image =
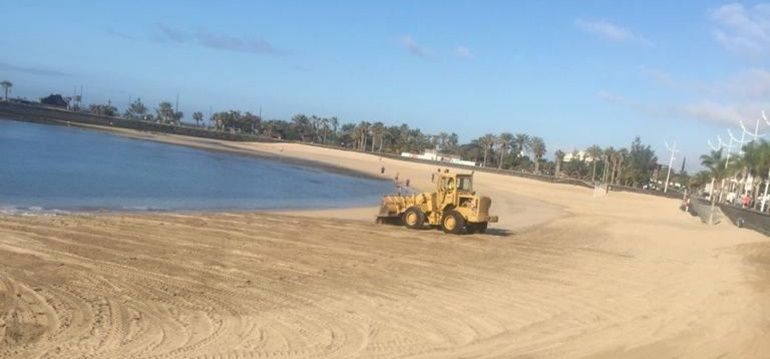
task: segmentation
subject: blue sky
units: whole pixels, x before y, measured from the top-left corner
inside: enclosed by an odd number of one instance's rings
[[[635,135],[654,147],[663,163],[666,142],[678,142],[693,169],[698,155],[707,151],[706,139],[727,138],[727,126],[739,137],[738,119],[753,125],[763,109],[770,109],[770,3],[706,1],[379,1],[280,1],[270,2],[242,1],[215,2],[193,1],[83,1],[71,2],[0,0],[4,22],[0,35],[0,78],[14,81],[14,95],[35,99],[54,91],[69,94],[83,84],[86,103],[111,101],[123,109],[129,98],[141,97],[148,106],[180,96],[180,108],[188,118],[193,111],[236,109],[258,112],[261,106],[265,118],[289,119],[294,112],[339,117],[343,122],[380,121],[393,125],[407,123],[429,133],[456,132],[464,142],[488,132],[523,132],[545,138],[551,156],[556,148],[569,151],[596,143],[603,146],[627,146]]]

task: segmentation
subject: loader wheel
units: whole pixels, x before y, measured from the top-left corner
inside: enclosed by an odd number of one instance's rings
[[[425,218],[425,214],[419,208],[411,207],[404,212],[403,217],[403,221],[406,227],[411,229],[415,229],[422,228],[424,224]]]
[[[486,232],[488,227],[488,222],[484,222],[476,224],[476,228],[477,232],[482,233],[482,234]]]
[[[445,233],[458,234],[465,226],[465,220],[461,214],[453,210],[452,210],[445,213],[442,219],[441,226]]]
[[[470,223],[466,224],[466,230],[468,234],[481,233],[485,233],[487,228],[488,223],[486,222],[481,222],[477,223]]]

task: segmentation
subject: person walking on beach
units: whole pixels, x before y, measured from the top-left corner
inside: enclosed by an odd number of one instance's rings
[[[385,167],[383,166],[382,165],[380,173],[383,174],[384,174],[385,170]]]
[[[405,182],[405,186],[408,187],[410,186],[410,179],[407,178]]]

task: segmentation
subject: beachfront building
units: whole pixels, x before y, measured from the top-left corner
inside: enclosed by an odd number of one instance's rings
[[[407,152],[402,152],[401,155],[403,157],[423,160],[439,162],[443,162],[452,164],[468,166],[478,166],[477,162],[463,160],[460,156],[444,154],[439,153],[435,150],[425,150],[422,154],[418,154]]]
[[[566,162],[570,162],[573,160],[590,163],[594,160],[593,159],[586,151],[581,150],[579,151],[569,152],[565,154],[565,155],[562,161],[566,163]]]

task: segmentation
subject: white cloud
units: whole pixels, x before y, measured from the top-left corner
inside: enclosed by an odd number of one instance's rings
[[[636,42],[648,45],[652,44],[650,41],[643,37],[634,33],[630,30],[626,28],[609,22],[605,20],[589,20],[577,19],[574,24],[581,30],[585,32],[613,42]]]
[[[637,102],[626,98],[620,95],[607,91],[600,91],[596,96],[603,101],[616,105],[627,108],[642,114],[653,117],[664,117],[668,114],[674,113],[671,108],[667,106],[659,106]]]
[[[770,46],[770,4],[764,3],[757,4],[749,8],[739,3],[732,3],[713,9],[710,13],[710,18],[715,26],[713,32],[714,39],[723,47],[730,51],[752,55],[764,54]]]
[[[676,77],[668,72],[659,69],[642,66],[639,69],[641,73],[655,84],[663,88],[670,90],[675,90],[680,92],[699,95],[703,96],[720,94],[725,96],[725,80],[718,83],[708,83],[703,81],[691,80]]]
[[[607,91],[601,91],[597,93],[597,97],[598,97],[602,100],[607,102],[621,104],[625,104],[626,102],[625,98],[614,93]]]
[[[159,23],[154,39],[166,43],[177,43],[179,44],[190,43],[209,48],[220,50],[266,55],[276,55],[282,53],[270,43],[262,39],[249,37],[241,37],[225,34],[215,33],[204,30],[200,30],[194,33],[160,24]]]
[[[410,35],[404,35],[400,41],[402,46],[411,54],[418,57],[426,57],[427,53],[426,49],[421,45],[416,42]]]
[[[750,98],[767,98],[770,94],[770,71],[758,68],[755,68],[739,72],[727,79],[721,89],[728,95]]]
[[[679,120],[684,119],[722,126],[737,126],[740,120],[749,125],[757,120],[763,107],[761,102],[755,101],[722,102],[709,100],[700,100],[678,104],[651,104],[631,100],[610,92],[602,91],[596,95],[603,101],[626,108],[646,116],[668,120]]]
[[[641,73],[650,79],[655,83],[670,89],[683,91],[705,96],[717,97],[721,99],[737,99],[750,100],[770,97],[770,71],[762,68],[751,68],[739,71],[719,80],[710,82],[696,81],[690,81],[677,78],[666,72],[658,69],[644,67],[640,68]]]
[[[695,102],[686,104],[676,107],[677,112],[686,117],[693,119],[719,125],[734,126],[740,121],[747,123],[753,123],[760,115],[762,107],[759,103],[723,103],[705,100]]]
[[[467,47],[460,45],[455,48],[455,54],[457,57],[469,59],[474,57],[473,53]]]

